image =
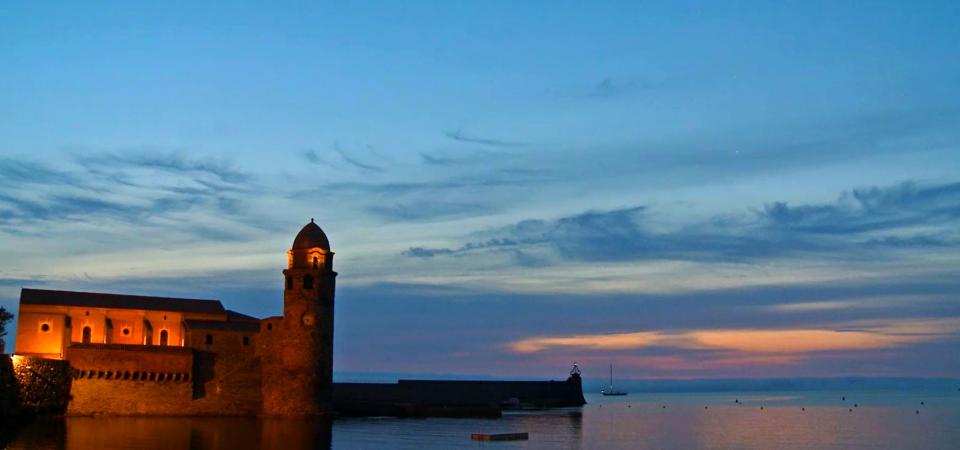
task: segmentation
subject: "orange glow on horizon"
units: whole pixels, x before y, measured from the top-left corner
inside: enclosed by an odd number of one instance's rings
[[[661,338],[656,332],[636,332],[602,335],[581,335],[566,337],[547,337],[526,339],[512,343],[510,347],[515,351],[521,353],[532,353],[556,347],[575,347],[595,349],[618,350],[641,348],[655,344]]]
[[[511,350],[518,353],[532,353],[561,348],[571,348],[597,350],[627,350],[654,347],[673,348],[691,350],[726,350],[759,355],[797,355],[816,352],[837,351],[852,351],[891,348],[939,339],[943,336],[960,330],[960,323],[937,323],[937,327],[925,328],[927,333],[919,333],[927,322],[903,321],[900,323],[877,324],[871,327],[863,327],[852,331],[810,328],[788,329],[714,329],[673,332],[640,332],[563,336],[534,337],[515,341],[508,345]]]

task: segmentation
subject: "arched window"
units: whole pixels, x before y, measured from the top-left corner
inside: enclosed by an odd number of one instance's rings
[[[91,335],[92,331],[90,326],[85,326],[82,331],[82,342],[83,344],[87,344],[91,343]]]
[[[310,275],[304,275],[303,280],[303,289],[313,289],[313,277]]]
[[[168,344],[168,330],[164,329],[160,331],[160,336],[159,338],[160,346],[167,346]]]
[[[313,259],[313,269],[318,269],[318,257],[314,256]]]

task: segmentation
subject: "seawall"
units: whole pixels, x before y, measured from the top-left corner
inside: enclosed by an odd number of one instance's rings
[[[164,348],[138,348],[127,346],[99,345],[89,349],[71,347],[72,383],[71,398],[66,411],[67,415],[164,416],[255,416],[261,412],[261,374],[259,358],[251,356],[241,357],[224,357],[214,353],[176,347]]]
[[[334,383],[333,388],[334,407],[339,415],[360,415],[432,416],[437,415],[462,416],[486,416],[499,415],[501,409],[574,407],[586,404],[582,391],[580,376],[572,376],[565,381],[460,381],[438,380],[401,380],[396,383]]]

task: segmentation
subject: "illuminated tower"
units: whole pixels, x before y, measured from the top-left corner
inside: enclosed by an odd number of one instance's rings
[[[328,238],[312,218],[298,233],[288,254],[288,267],[284,272],[284,312],[277,339],[274,346],[275,354],[272,361],[280,365],[270,378],[264,380],[264,412],[273,415],[309,415],[330,412],[331,402],[335,279],[337,274],[332,267],[334,253],[330,249]]]

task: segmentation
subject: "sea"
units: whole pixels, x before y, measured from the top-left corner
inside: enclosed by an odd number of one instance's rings
[[[960,449],[960,389],[943,387],[935,389],[859,389],[810,391],[633,392],[623,397],[606,397],[593,393],[584,394],[588,403],[580,408],[512,411],[497,419],[452,419],[346,418],[330,420],[292,420],[241,418],[151,418],[79,417],[33,420],[20,423],[9,421],[0,425],[0,444],[9,449],[285,449],[726,449]],[[528,433],[528,440],[492,442],[471,440],[472,433]]]

